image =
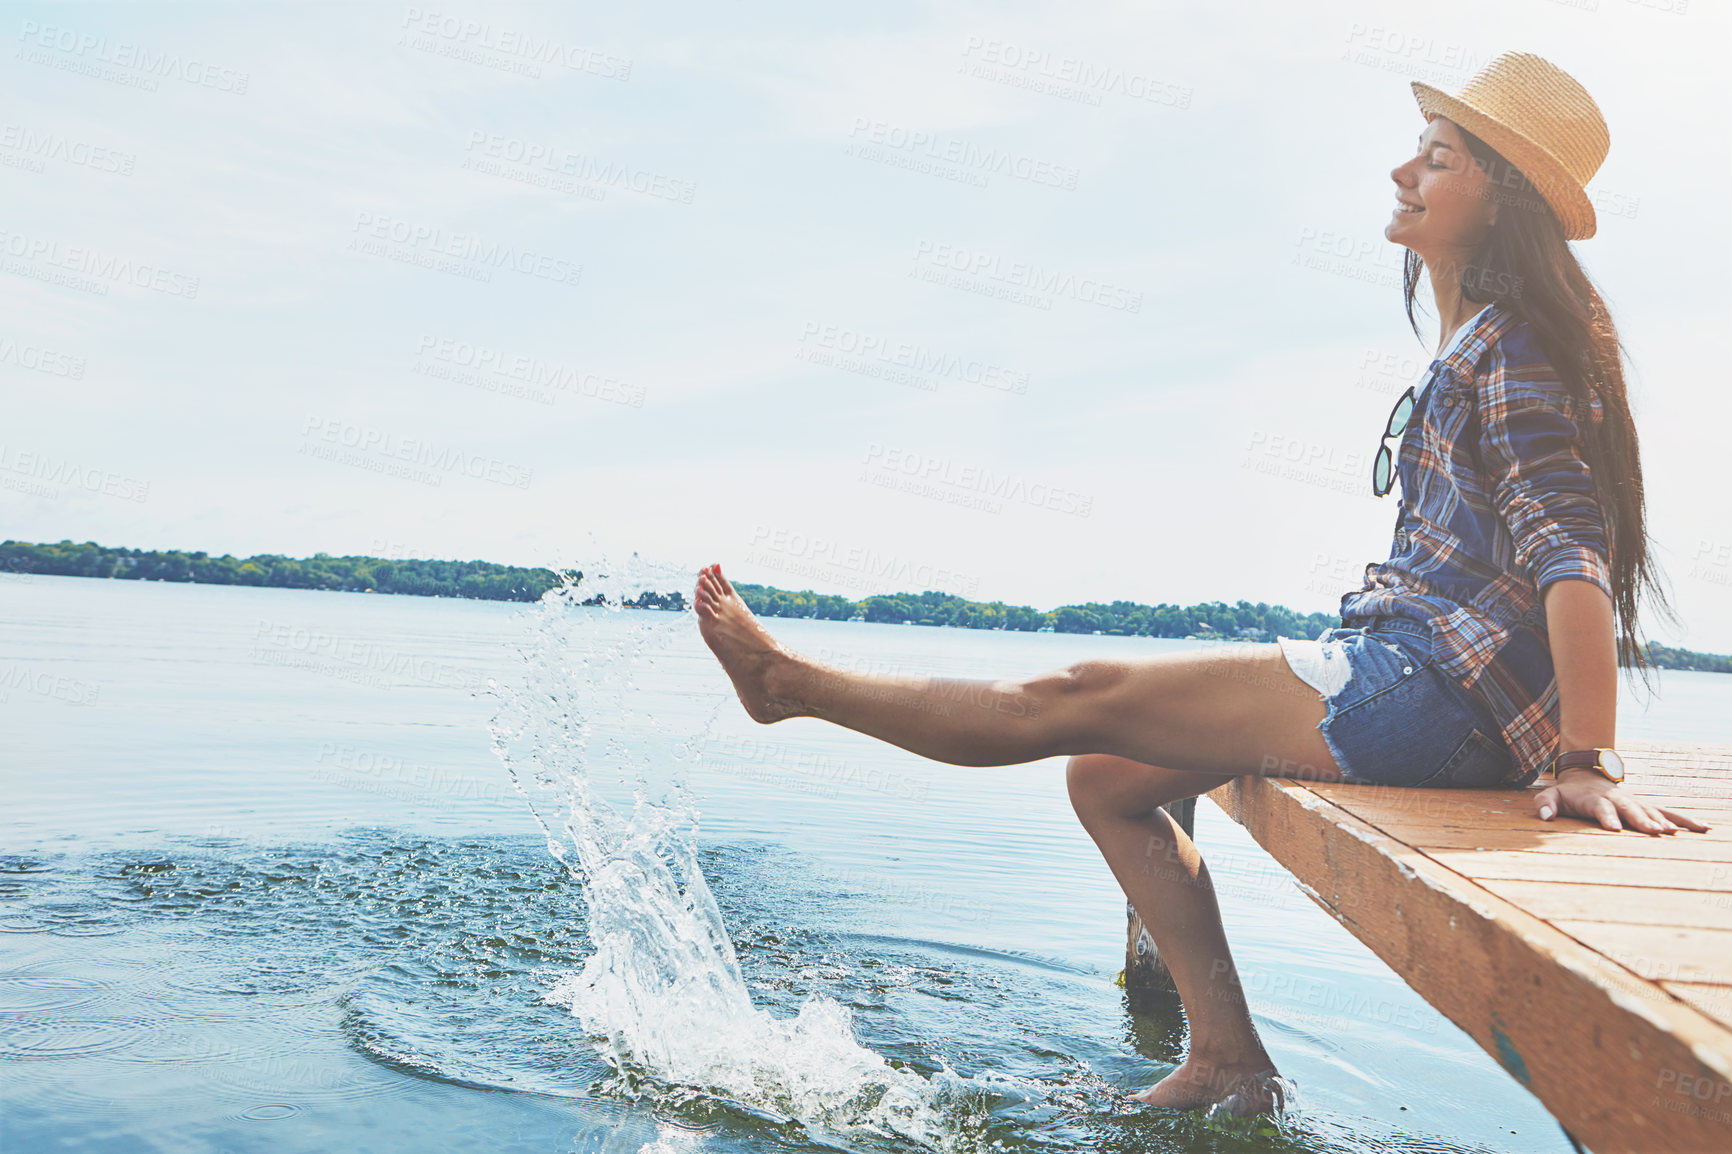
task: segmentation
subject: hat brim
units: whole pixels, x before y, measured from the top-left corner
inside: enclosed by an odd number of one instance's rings
[[[1542,146],[1475,107],[1430,85],[1415,81],[1410,83],[1416,99],[1427,120],[1440,116],[1452,121],[1486,142],[1525,175],[1557,216],[1568,240],[1590,239],[1598,229],[1593,205],[1585,190],[1569,173],[1562,163]]]

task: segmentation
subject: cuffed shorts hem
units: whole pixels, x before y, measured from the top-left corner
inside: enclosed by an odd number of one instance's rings
[[[1433,664],[1428,623],[1379,617],[1371,625],[1325,629],[1314,642],[1282,642],[1282,649],[1297,676],[1319,690],[1326,712],[1318,727],[1345,780],[1350,783],[1435,788],[1518,788],[1532,783],[1535,773],[1520,774],[1492,713],[1480,698]]]

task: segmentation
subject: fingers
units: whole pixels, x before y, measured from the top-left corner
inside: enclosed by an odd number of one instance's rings
[[[1627,821],[1630,827],[1656,836],[1665,833],[1676,832],[1676,827],[1652,813],[1649,807],[1635,798],[1619,797],[1619,811]]]
[[[1594,800],[1589,807],[1591,816],[1600,822],[1603,828],[1613,831],[1620,831],[1623,827],[1617,808],[1609,796],[1601,795]]]
[[[1584,804],[1578,799],[1581,816],[1596,822],[1604,829],[1616,832],[1627,828],[1656,836],[1675,833],[1681,828],[1703,833],[1711,828],[1708,824],[1673,809],[1650,805],[1633,796],[1613,790],[1596,796]],[[1562,793],[1554,784],[1535,794],[1536,811],[1542,820],[1551,820],[1554,815],[1567,812]]]
[[[1683,828],[1698,832],[1705,832],[1711,828],[1708,824],[1702,822],[1688,815],[1672,809],[1660,807],[1653,807],[1657,812],[1670,821]]]
[[[1678,827],[1663,815],[1657,808],[1647,803],[1642,803],[1642,809],[1645,816],[1653,825],[1658,827],[1659,832],[1669,834],[1677,832]]]

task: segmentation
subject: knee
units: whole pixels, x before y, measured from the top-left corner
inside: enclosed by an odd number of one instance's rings
[[[1116,691],[1127,682],[1128,670],[1123,663],[1108,661],[1083,661],[1023,683],[1023,689],[1042,718],[1058,747],[1054,752],[1069,752],[1076,749],[1099,748],[1102,732],[1122,711],[1123,694]]]
[[[1098,812],[1116,784],[1121,779],[1123,759],[1107,754],[1086,754],[1069,757],[1067,764],[1066,777],[1067,791],[1074,810],[1079,817]]]
[[[1040,689],[1053,694],[1074,695],[1109,691],[1123,683],[1127,673],[1126,666],[1120,662],[1100,660],[1089,660],[1076,663],[1040,679],[1037,683]]]

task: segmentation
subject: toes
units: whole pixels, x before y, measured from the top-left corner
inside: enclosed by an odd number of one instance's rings
[[[695,603],[697,607],[710,611],[715,609],[718,598],[716,588],[708,567],[700,571],[695,594]]]

